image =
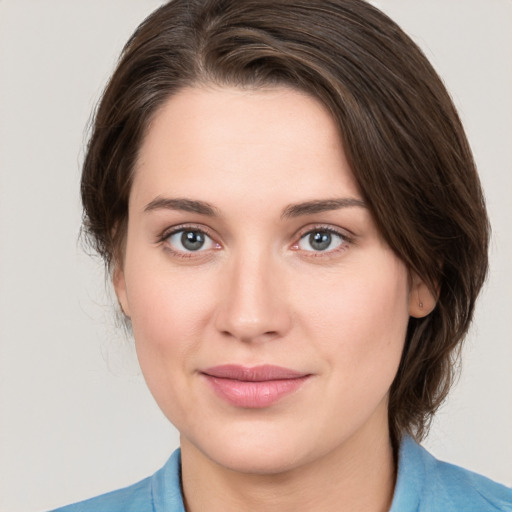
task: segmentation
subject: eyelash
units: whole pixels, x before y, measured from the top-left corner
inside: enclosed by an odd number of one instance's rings
[[[353,237],[348,235],[340,230],[335,229],[330,226],[320,225],[313,225],[299,232],[297,241],[292,244],[291,250],[304,252],[306,257],[311,257],[316,258],[321,257],[325,258],[346,250],[348,245],[355,243]],[[173,256],[187,259],[196,257],[210,250],[202,250],[185,252],[173,249],[167,240],[171,237],[181,232],[196,232],[204,235],[210,239],[216,246],[213,250],[219,250],[221,246],[204,226],[185,224],[187,225],[178,225],[164,231],[159,237],[158,242],[165,244],[165,250],[169,251]],[[326,233],[339,237],[341,241],[340,246],[332,250],[320,251],[311,251],[301,250],[299,246],[301,241],[315,232]]]

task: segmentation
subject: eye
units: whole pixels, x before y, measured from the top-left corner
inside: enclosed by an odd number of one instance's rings
[[[165,237],[167,243],[173,251],[177,252],[186,253],[203,251],[215,248],[218,246],[205,232],[195,229],[181,229],[170,234]]]
[[[341,246],[345,241],[344,237],[340,234],[330,230],[322,229],[316,229],[303,235],[300,239],[297,246],[298,249],[306,251],[323,252],[327,252],[335,250]]]

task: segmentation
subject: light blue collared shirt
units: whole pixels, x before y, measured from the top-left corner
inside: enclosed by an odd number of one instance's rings
[[[454,465],[439,461],[409,437],[405,437],[400,445],[398,474],[393,500],[390,512],[512,512],[512,490],[487,478]],[[180,482],[180,451],[176,450],[162,468],[153,475],[131,486],[56,510],[53,512],[185,512]]]

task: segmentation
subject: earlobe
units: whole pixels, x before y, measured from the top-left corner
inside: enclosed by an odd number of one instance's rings
[[[130,318],[130,312],[127,297],[125,276],[123,270],[117,263],[112,275],[112,280],[114,288],[118,301],[121,310],[126,317]]]
[[[422,318],[430,314],[435,308],[437,301],[437,297],[427,285],[423,279],[416,274],[412,275],[412,282],[409,297],[409,315],[416,318]]]

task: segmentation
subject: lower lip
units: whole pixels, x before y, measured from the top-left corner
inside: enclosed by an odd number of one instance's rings
[[[263,381],[242,381],[233,379],[216,377],[204,375],[207,380],[217,395],[232,405],[245,408],[265,408],[277,402],[286,396],[296,391],[305,383],[309,376],[295,378]]]

